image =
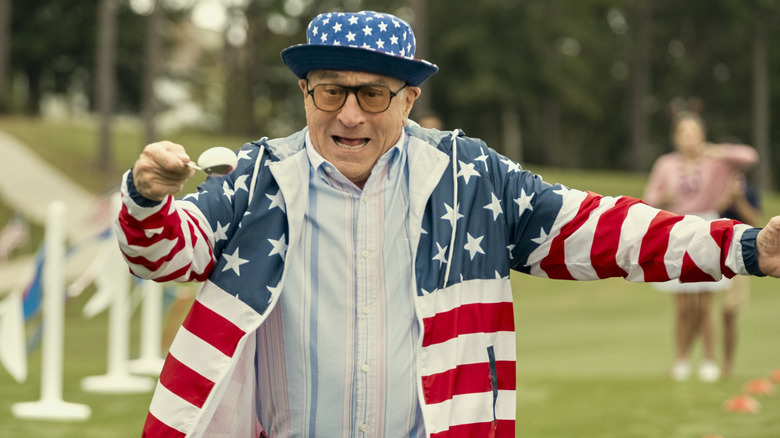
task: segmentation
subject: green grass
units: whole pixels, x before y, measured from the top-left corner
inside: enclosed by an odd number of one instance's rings
[[[11,407],[14,403],[36,401],[40,399],[41,348],[36,349],[28,358],[28,380],[23,384],[18,384],[3,370],[0,374],[0,386],[3,395],[0,399],[0,437],[52,437],[97,438],[109,437],[116,438],[140,436],[140,432],[151,397],[151,393],[133,394],[103,394],[87,393],[81,390],[81,381],[84,377],[105,374],[107,370],[107,332],[108,328],[107,311],[91,319],[84,318],[81,312],[90,295],[87,291],[79,297],[68,301],[66,307],[64,338],[63,401],[85,404],[91,408],[92,414],[88,421],[63,422],[59,421],[17,419],[12,416]],[[132,345],[132,357],[137,357],[138,321],[135,317],[132,330],[134,341]],[[32,330],[35,324],[31,322],[28,330]]]
[[[694,379],[687,382],[673,382],[665,376],[672,359],[672,301],[670,295],[655,291],[650,285],[632,283],[617,279],[577,283],[547,280],[517,275],[513,279],[515,293],[518,360],[518,437],[593,437],[700,438],[709,434],[717,434],[725,437],[758,438],[780,436],[780,396],[757,398],[763,405],[759,414],[724,413],[723,404],[728,398],[741,393],[743,384],[753,378],[768,377],[772,370],[780,368],[780,351],[777,340],[780,297],[776,289],[776,280],[753,278],[751,303],[740,314],[740,341],[735,374],[731,379],[715,383],[702,383]]]
[[[775,438],[780,436],[780,395],[757,398],[763,406],[758,414],[724,413],[723,402],[740,392],[746,380],[765,376],[780,366],[779,320],[780,300],[776,280],[753,278],[751,301],[740,314],[740,340],[735,374],[730,380],[707,384],[693,380],[681,383],[670,381],[665,374],[672,359],[672,298],[647,286],[616,279],[594,282],[563,282],[513,275],[518,362],[518,436],[536,438],[701,438],[712,433],[729,438]],[[139,436],[152,394],[128,395],[101,395],[82,392],[79,384],[84,377],[106,373],[107,320],[104,313],[89,321],[80,315],[88,295],[69,301],[66,307],[64,400],[90,405],[93,414],[89,421],[72,423],[13,419],[10,405],[40,398],[40,349],[30,356],[28,382],[17,385],[5,371],[0,369],[0,438],[33,437],[75,438]],[[71,173],[75,167],[74,156],[87,161],[93,156],[94,129],[88,125],[52,124],[29,119],[0,119],[0,128],[34,145],[36,151]],[[610,195],[625,194],[639,196],[647,176],[616,172],[569,171],[531,167],[549,180]],[[130,166],[139,150],[140,132],[124,128],[116,134],[123,151],[117,153],[115,174]],[[218,144],[238,147],[244,141],[194,133],[185,133],[170,137],[196,151]],[[84,176],[81,170],[72,174],[96,194],[116,182],[117,175]],[[780,198],[775,193],[764,196],[766,215],[780,212]],[[131,333],[137,336],[137,315]],[[0,204],[0,220],[7,213]],[[138,347],[134,341],[131,351],[135,355]]]

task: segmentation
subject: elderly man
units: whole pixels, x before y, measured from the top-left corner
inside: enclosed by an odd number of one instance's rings
[[[551,278],[581,280],[621,276],[633,281],[700,280],[743,274],[778,274],[778,218],[762,231],[728,220],[710,222],[660,211],[631,198],[609,198],[548,183],[463,133],[425,129],[407,119],[424,80],[438,70],[433,64],[415,58],[415,40],[409,24],[389,14],[368,12],[320,14],[307,28],[307,43],[283,50],[282,59],[299,79],[308,127],[287,138],[249,142],[238,151],[238,168],[226,177],[209,177],[199,190],[176,201],[172,197],[192,174],[184,147],[166,142],[148,145],[122,183],[123,205],[117,228],[120,245],[134,275],[162,280],[205,282],[171,347],[143,429],[146,436],[286,437],[290,436],[509,437],[515,436],[515,344],[510,270]]]

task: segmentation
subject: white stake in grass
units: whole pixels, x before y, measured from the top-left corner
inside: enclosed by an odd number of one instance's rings
[[[118,247],[114,244],[115,250],[108,253],[103,273],[106,278],[112,279],[113,298],[109,307],[108,362],[107,374],[87,377],[82,380],[82,389],[87,392],[106,393],[135,393],[151,391],[155,383],[151,378],[131,375],[128,371],[130,311],[129,295],[131,278],[128,268]],[[118,214],[121,203],[118,193],[112,201],[113,210]],[[111,239],[117,239],[112,233]]]
[[[87,420],[91,414],[91,409],[86,405],[64,402],[62,398],[63,366],[63,349],[65,282],[64,268],[65,262],[65,219],[67,208],[65,202],[55,201],[48,206],[48,211],[44,243],[45,258],[43,270],[42,312],[43,322],[42,357],[41,396],[40,401],[12,404],[12,414],[18,418],[64,420]]]
[[[163,287],[159,283],[149,280],[143,280],[140,284],[143,297],[141,312],[141,324],[140,357],[130,362],[129,369],[134,373],[148,375],[159,376],[164,362],[161,356],[162,316]]]

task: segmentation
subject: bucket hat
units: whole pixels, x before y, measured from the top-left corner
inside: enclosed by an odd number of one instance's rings
[[[389,14],[372,11],[362,11],[353,13],[335,12],[320,14],[311,21],[307,28],[307,43],[291,46],[281,52],[282,60],[298,78],[304,79],[308,72],[321,69],[357,71],[383,75],[400,79],[416,87],[439,70],[437,66],[425,60],[415,59],[416,41],[410,25],[402,19]]]

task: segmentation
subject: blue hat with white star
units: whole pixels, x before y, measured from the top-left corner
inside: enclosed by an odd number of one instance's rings
[[[414,58],[416,47],[415,37],[409,24],[399,18],[389,14],[370,11],[362,11],[355,13],[340,13],[336,12],[320,14],[311,21],[307,29],[307,43],[288,47],[281,52],[282,59],[298,78],[304,79],[308,72],[321,69],[359,71],[394,77],[416,86],[438,71],[438,67],[430,62]]]

